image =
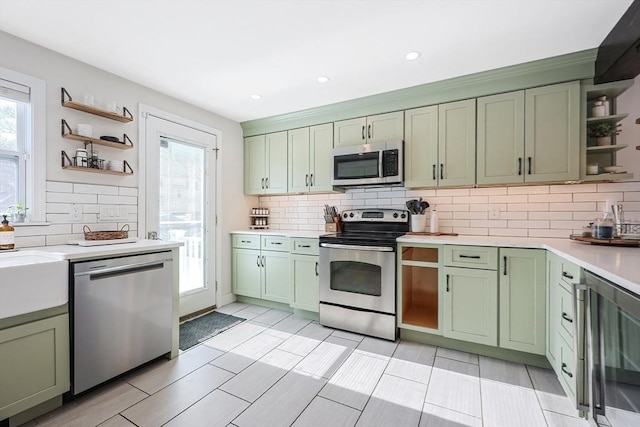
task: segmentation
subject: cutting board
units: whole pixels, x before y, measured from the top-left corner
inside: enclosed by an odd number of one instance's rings
[[[128,238],[124,239],[120,239],[100,240],[71,240],[66,243],[71,245],[88,246],[93,246],[110,245],[117,244],[132,243],[138,241],[138,238]]]

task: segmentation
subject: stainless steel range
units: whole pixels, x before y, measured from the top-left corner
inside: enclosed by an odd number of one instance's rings
[[[397,335],[396,316],[396,239],[409,231],[409,212],[404,210],[384,209],[358,209],[344,211],[341,216],[344,231],[321,236],[319,240],[320,245],[319,280],[320,306],[319,315],[321,324],[332,327],[378,337],[394,341]]]

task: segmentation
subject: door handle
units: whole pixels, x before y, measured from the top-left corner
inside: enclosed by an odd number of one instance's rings
[[[571,280],[575,277],[574,276],[564,271],[562,272],[562,276]]]
[[[260,268],[261,267],[260,262],[260,257],[258,254],[257,259],[257,266]]]
[[[363,124],[362,129],[362,139],[365,140],[365,127]]]
[[[305,186],[309,186],[309,176],[307,173],[305,176]]]
[[[504,256],[503,259],[503,275],[507,276],[507,256]]]
[[[262,256],[261,259],[261,266],[264,267],[265,267],[266,263],[265,256]]]
[[[314,186],[314,175],[312,174],[310,174],[310,184],[308,185],[313,186]]]
[[[522,159],[520,156],[518,159],[518,175],[522,175]]]
[[[282,242],[271,242],[272,245],[282,245]]]
[[[267,178],[269,177],[265,178],[265,186],[268,190],[269,186],[269,178]]]
[[[449,280],[450,276],[448,273],[446,276],[446,292],[449,292],[450,291]]]
[[[573,377],[573,374],[569,372],[569,371],[565,369],[567,367],[566,363],[562,363],[562,364],[561,368],[564,373],[571,378]]]
[[[443,165],[441,162],[440,167],[440,178],[442,181],[443,177]]]
[[[261,180],[261,188],[264,189],[265,187],[265,180],[263,177]]]
[[[299,245],[299,248],[309,248],[312,246],[308,245]]]
[[[459,255],[460,258],[473,259],[478,259],[482,258],[478,255],[468,255],[463,254]]]
[[[368,128],[367,133],[369,140],[371,137],[371,125],[368,125]]]
[[[319,263],[317,262],[315,262],[315,274],[316,276],[320,275],[318,273],[318,267]]]
[[[532,157],[528,157],[528,174],[531,175],[532,173]]]
[[[563,312],[562,314],[562,318],[570,323],[573,323],[573,320],[569,317],[568,317],[567,313]]]
[[[433,164],[432,173],[433,180],[436,180],[437,179],[436,174],[436,166],[437,165]]]

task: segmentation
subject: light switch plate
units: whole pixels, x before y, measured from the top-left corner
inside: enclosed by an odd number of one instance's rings
[[[128,220],[128,208],[125,206],[100,206],[99,216],[98,220],[101,222],[109,222],[124,221]]]

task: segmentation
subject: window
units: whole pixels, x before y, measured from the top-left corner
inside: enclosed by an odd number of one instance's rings
[[[32,221],[45,221],[45,160],[46,156],[44,140],[45,124],[45,84],[42,80],[0,67],[0,212],[5,212],[10,205],[21,204],[28,207],[28,218]]]

